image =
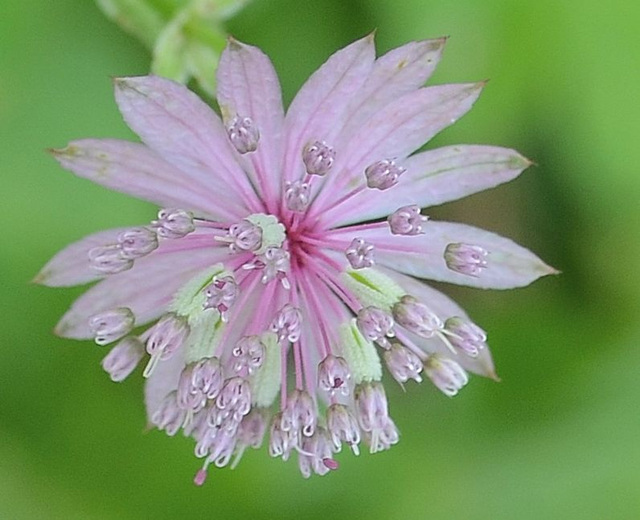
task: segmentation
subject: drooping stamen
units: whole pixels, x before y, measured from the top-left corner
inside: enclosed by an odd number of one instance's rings
[[[290,284],[286,276],[290,269],[290,256],[289,252],[279,247],[269,247],[264,254],[257,256],[253,261],[243,265],[243,269],[259,269],[263,270],[261,281],[264,284],[276,279],[280,280],[285,289],[290,289]]]
[[[304,478],[309,478],[312,473],[322,476],[329,472],[330,470],[338,468],[338,463],[332,457],[331,443],[324,428],[320,427],[312,436],[304,438],[298,450],[298,457],[299,468]]]
[[[287,207],[289,210],[297,212],[302,212],[306,210],[309,204],[310,198],[310,184],[299,180],[295,181],[285,183],[285,199]]]
[[[240,375],[252,375],[263,364],[265,352],[264,346],[261,341],[260,336],[253,335],[251,336],[245,336],[240,339],[232,351],[232,355],[235,359],[233,363],[233,370]]]
[[[397,165],[394,160],[387,160],[376,161],[365,169],[366,182],[368,187],[381,190],[385,190],[390,188],[397,184],[399,178],[406,170],[406,169]]]
[[[109,375],[112,381],[117,382],[121,382],[129,376],[137,366],[144,355],[144,345],[137,337],[127,337],[114,346],[102,361],[101,366]]]
[[[154,369],[158,361],[169,359],[182,345],[188,336],[190,331],[186,318],[179,316],[174,313],[167,313],[150,330],[150,334],[146,343],[146,349],[151,358],[143,373],[145,378],[150,376]]]
[[[387,367],[394,378],[401,384],[406,383],[409,379],[413,379],[420,384],[423,378],[419,375],[423,368],[422,362],[416,354],[400,344],[394,343],[390,348],[384,352],[384,357]]]
[[[470,276],[479,277],[481,273],[488,265],[486,258],[489,254],[487,250],[477,245],[473,245],[462,243],[451,243],[446,246],[444,254],[445,261],[448,268],[456,272]]]
[[[177,389],[177,402],[180,407],[193,413],[197,413],[205,407],[208,401],[217,397],[222,389],[223,383],[223,377],[222,368],[218,359],[214,357],[210,358],[204,358],[196,362],[191,363],[186,366],[181,373]]]
[[[420,215],[420,208],[416,205],[409,205],[400,208],[393,213],[388,217],[388,221],[391,233],[397,235],[415,236],[423,233],[423,224],[428,221],[428,217]]]
[[[352,268],[359,269],[372,267],[375,263],[374,258],[374,246],[361,238],[355,238],[344,252]]]
[[[123,257],[120,246],[112,243],[111,245],[99,246],[93,248],[88,251],[88,257],[91,268],[102,274],[117,274],[133,267],[133,260]]]
[[[393,337],[394,333],[393,329],[394,325],[394,321],[391,315],[379,308],[372,306],[368,306],[359,311],[356,318],[356,323],[360,331],[365,338],[370,341],[379,343],[383,348],[389,348],[390,345],[387,337]]]
[[[282,412],[275,414],[272,420],[270,431],[269,446],[269,453],[271,457],[278,457],[282,456],[284,460],[288,459],[291,450],[293,446],[292,443],[292,437],[289,431],[284,431],[282,428]]]
[[[331,168],[335,159],[335,150],[323,141],[315,141],[315,142],[307,146],[303,149],[302,156],[306,171],[310,175],[324,176]]]
[[[286,406],[282,413],[281,428],[284,432],[289,432],[292,436],[293,441],[295,446],[300,446],[300,439],[303,437],[310,437],[315,431],[317,422],[316,407],[310,395],[305,391],[296,389],[288,397]]]
[[[301,332],[302,316],[301,311],[297,308],[290,304],[285,304],[278,312],[278,313],[270,325],[270,330],[276,333],[278,337],[278,343],[285,339],[290,342],[293,343],[299,340]]]
[[[222,389],[210,411],[208,418],[210,426],[215,427],[219,427],[224,425],[227,430],[234,433],[243,417],[249,413],[251,406],[251,391],[249,383],[244,378],[238,377],[233,377],[226,380]]]
[[[243,219],[238,223],[231,225],[226,236],[215,236],[216,241],[229,243],[229,248],[232,253],[238,253],[248,251],[256,251],[262,247],[263,232],[262,228],[246,219]]]
[[[336,452],[341,451],[343,441],[348,444],[355,455],[359,455],[360,430],[357,420],[350,410],[345,405],[339,404],[332,404],[327,411],[327,427],[333,443]]]
[[[424,368],[427,375],[438,389],[446,395],[450,397],[456,396],[460,389],[466,385],[468,381],[468,376],[464,369],[459,364],[452,360],[438,355],[431,355],[425,363]]]
[[[131,309],[124,307],[120,307],[103,312],[91,316],[89,320],[89,327],[95,338],[97,344],[102,346],[113,342],[126,336],[134,327],[135,318]]]
[[[371,453],[387,449],[392,445],[398,443],[399,435],[397,429],[388,414],[388,406],[386,397],[383,386],[380,382],[375,381],[371,383],[365,383],[357,386],[355,392],[355,405],[359,424],[365,435],[365,439],[369,445]]]
[[[447,335],[450,342],[453,346],[471,357],[477,357],[480,351],[487,348],[486,342],[487,338],[486,332],[472,322],[459,317],[451,317],[445,321],[445,329],[442,331]]]
[[[158,238],[156,232],[144,227],[138,227],[126,230],[118,235],[117,240],[121,250],[121,255],[125,258],[133,260],[147,255],[158,248]]]
[[[254,124],[251,118],[236,116],[227,123],[227,131],[229,139],[239,154],[245,154],[256,150],[260,137],[259,129]]]
[[[215,277],[211,283],[204,288],[206,300],[204,304],[204,308],[215,308],[220,314],[221,319],[226,322],[228,318],[227,312],[235,302],[239,293],[239,287],[235,280],[232,276],[225,276],[221,277]]]
[[[157,220],[152,220],[151,225],[159,237],[167,239],[179,239],[193,232],[195,229],[192,213],[181,209],[161,209],[158,213]]]
[[[332,396],[338,391],[345,396],[349,394],[349,387],[348,382],[351,377],[350,371],[347,363],[344,358],[335,356],[330,354],[318,365],[318,387],[325,391]]]
[[[393,316],[397,323],[412,332],[424,338],[430,338],[441,331],[444,327],[442,320],[424,304],[411,296],[405,295],[393,306],[392,310]]]

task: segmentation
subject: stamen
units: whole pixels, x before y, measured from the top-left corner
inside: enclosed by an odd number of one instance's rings
[[[345,359],[333,355],[329,355],[318,365],[318,387],[325,391],[332,396],[338,391],[345,396],[349,394],[349,389],[348,382],[351,378],[351,376],[348,365]]]
[[[488,264],[486,258],[489,254],[487,250],[479,246],[462,243],[452,243],[447,245],[444,254],[445,261],[448,268],[456,272],[470,276],[479,277],[483,269],[487,268]]]
[[[247,374],[252,375],[262,364],[264,360],[265,350],[259,336],[255,335],[251,336],[245,336],[240,339],[232,351],[232,355],[235,359],[233,366],[233,370],[237,373],[243,375]]]
[[[310,201],[310,184],[299,180],[295,181],[285,183],[285,199],[287,207],[289,210],[297,212],[302,212],[306,210]]]
[[[150,330],[150,334],[146,343],[146,349],[151,358],[143,373],[144,378],[149,377],[153,371],[158,361],[168,359],[181,347],[191,331],[186,319],[173,313],[168,313],[161,318]]]
[[[91,316],[89,320],[89,327],[95,337],[95,342],[102,346],[113,342],[126,336],[134,327],[135,318],[131,309],[124,307],[119,307]]]
[[[151,222],[152,227],[156,232],[159,237],[167,239],[179,239],[193,232],[195,229],[192,213],[181,209],[163,209],[158,212],[158,219]]]
[[[98,246],[93,248],[88,251],[88,257],[90,265],[92,268],[102,274],[117,274],[133,267],[133,260],[129,259],[123,257],[119,245],[113,244],[112,245]]]
[[[395,335],[393,329],[394,325],[394,321],[391,315],[381,309],[373,306],[362,308],[358,313],[356,319],[356,323],[360,331],[365,338],[370,341],[375,341],[385,348],[389,348],[390,344],[387,338]]]
[[[453,360],[436,355],[432,355],[427,360],[425,364],[425,372],[436,387],[446,395],[450,397],[456,396],[460,389],[466,385],[468,381],[468,375],[460,365]]]
[[[399,436],[397,429],[388,414],[388,406],[386,397],[382,383],[376,382],[362,384],[357,386],[355,392],[355,405],[359,424],[365,435],[365,440],[369,443],[371,453],[387,449],[398,442]]]
[[[133,371],[143,357],[145,352],[143,343],[138,338],[132,337],[127,337],[114,346],[102,361],[101,366],[109,375],[112,381],[116,382],[120,382],[127,378]]]
[[[204,358],[196,362],[188,364],[182,371],[178,385],[177,392],[177,402],[180,407],[193,413],[197,413],[205,407],[208,401],[217,397],[222,389],[223,383],[223,379],[222,368],[218,359],[214,357],[210,358]]]
[[[257,256],[253,261],[243,265],[243,269],[251,270],[252,269],[259,269],[263,270],[263,274],[261,280],[264,285],[269,282],[276,279],[280,280],[284,288],[288,290],[290,288],[290,284],[287,278],[286,274],[290,269],[290,253],[279,247],[269,247],[264,254]]]
[[[223,322],[227,322],[228,318],[227,312],[235,302],[239,293],[239,287],[234,278],[230,276],[225,276],[221,277],[214,277],[213,281],[208,285],[204,289],[206,300],[203,307],[217,309]]]
[[[398,235],[415,236],[423,233],[423,224],[428,221],[428,217],[420,215],[420,208],[416,205],[408,205],[400,208],[388,217],[388,221],[390,228],[392,234]]]
[[[452,345],[466,354],[471,357],[477,357],[480,351],[488,348],[486,343],[487,337],[486,332],[472,322],[459,317],[451,317],[445,321],[445,328],[442,333],[447,334]]]
[[[299,340],[301,332],[302,316],[301,311],[297,308],[290,304],[285,304],[280,310],[273,321],[270,326],[270,330],[276,333],[278,337],[278,343],[285,339],[290,342],[293,343]]]
[[[376,161],[365,169],[366,182],[368,187],[381,190],[385,190],[390,188],[397,184],[399,178],[406,170],[406,169],[397,165],[394,160],[387,160]]]
[[[252,119],[248,117],[244,117],[236,116],[228,123],[227,128],[228,137],[235,148],[240,154],[244,154],[255,151],[259,142],[260,134],[258,128],[254,126]]]
[[[333,443],[336,452],[340,452],[342,447],[342,442],[345,442],[352,450],[355,455],[359,455],[359,450],[358,445],[361,439],[358,423],[351,411],[345,405],[339,404],[332,404],[327,411],[327,427]]]
[[[261,248],[262,244],[263,232],[262,228],[246,219],[242,219],[239,223],[231,225],[226,236],[216,236],[214,240],[229,243],[229,248],[232,253],[238,253],[248,251],[254,252]]]
[[[423,378],[419,375],[423,368],[422,362],[416,354],[400,344],[394,343],[390,348],[384,352],[384,356],[387,367],[394,378],[401,384],[406,383],[409,379],[413,379],[420,384]]]
[[[137,227],[125,231],[119,234],[117,240],[121,250],[121,255],[125,258],[133,260],[147,255],[158,248],[158,238],[156,232],[144,227]]]
[[[310,175],[324,176],[331,168],[335,159],[335,150],[323,141],[315,141],[315,142],[307,146],[303,149],[302,156],[306,171]]]
[[[424,338],[430,338],[443,329],[444,325],[440,318],[425,305],[412,296],[405,295],[393,306],[392,310],[393,316],[398,324],[404,327],[410,331]]]
[[[361,238],[355,238],[346,250],[345,254],[353,269],[359,269],[372,267],[374,264],[374,246]]]

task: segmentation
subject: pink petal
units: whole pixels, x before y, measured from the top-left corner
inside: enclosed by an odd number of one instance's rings
[[[378,268],[385,274],[393,279],[411,295],[427,305],[444,321],[449,318],[455,316],[469,319],[465,311],[446,295],[434,289],[423,282],[412,277],[401,274],[391,269]],[[427,339],[408,333],[413,342],[428,352],[441,354],[454,360],[466,370],[490,378],[497,379],[491,353],[488,348],[482,349],[476,358],[461,354],[457,355],[452,353],[441,340],[437,338]]]
[[[132,195],[166,207],[177,207],[195,211],[219,220],[237,219],[242,213],[238,205],[229,203],[232,199],[219,197],[208,184],[203,184],[202,175],[183,171],[165,160],[145,145],[116,139],[86,139],[71,142],[66,148],[52,151],[54,156],[62,166],[81,177],[86,178],[111,189]]]
[[[78,285],[93,281],[103,276],[91,268],[88,259],[88,251],[92,248],[116,242],[117,235],[128,228],[117,228],[102,231],[89,235],[69,245],[55,255],[40,271],[32,281],[36,283],[51,287],[64,287]]]
[[[263,193],[263,197],[275,204],[275,194],[280,192],[280,170],[282,130],[284,115],[281,96],[281,90],[277,75],[269,58],[258,48],[230,39],[221,56],[217,72],[217,98],[224,118],[250,117],[261,133],[257,150],[249,155],[260,180],[265,183],[267,193]]]
[[[440,58],[446,39],[442,38],[409,43],[390,51],[376,60],[370,75],[357,97],[353,99],[348,110],[350,117],[340,135],[347,139],[352,136],[355,130],[375,113],[400,97],[424,85],[433,72]]]
[[[386,159],[397,159],[401,167],[404,158],[431,139],[436,134],[453,123],[468,111],[478,97],[484,83],[458,84],[428,87],[409,93],[375,113],[367,122],[360,126],[354,138],[350,140],[344,153],[345,160],[336,161],[335,169],[341,174],[329,176],[313,206],[313,214],[323,214],[326,207],[331,207],[333,202],[356,187],[365,185],[364,170],[374,162]]]
[[[416,277],[488,289],[505,289],[525,286],[542,276],[558,273],[557,271],[544,263],[534,254],[510,240],[493,233],[462,224],[430,221],[424,225],[425,234],[414,236],[403,236],[391,235],[387,227],[356,231],[345,228],[334,235],[345,239],[345,244],[352,235],[360,237],[375,245],[375,263]],[[448,268],[443,255],[447,245],[453,243],[461,243],[480,246],[490,253],[487,258],[488,266],[478,277],[461,274]]]
[[[141,325],[159,317],[166,309],[176,291],[200,270],[227,257],[229,252],[221,248],[213,252],[208,247],[199,249],[163,254],[158,250],[147,257],[137,260],[131,270],[109,276],[91,288],[78,298],[56,326],[55,333],[63,337],[78,339],[87,339],[92,337],[88,324],[89,317],[99,312],[118,307],[129,307],[136,317],[136,325]]]
[[[166,160],[188,174],[192,180],[199,179],[195,188],[210,196],[213,203],[220,199],[220,193],[231,194],[228,202],[238,205],[238,213],[259,211],[261,206],[249,184],[245,174],[236,159],[221,122],[212,109],[184,86],[167,79],[153,76],[121,78],[115,79],[115,94],[117,103],[126,122],[141,138],[148,145]]]
[[[322,140],[337,149],[339,143],[334,142],[348,115],[347,109],[353,97],[358,93],[369,74],[375,58],[374,39],[371,34],[335,53],[310,77],[297,94],[287,112],[285,123],[286,146],[284,162],[284,173],[287,180],[297,179],[303,174],[301,154],[303,148],[309,141]]]
[[[323,223],[332,227],[383,217],[403,206],[413,204],[423,207],[434,206],[470,195],[512,180],[532,163],[514,150],[498,147],[474,145],[455,145],[436,149],[417,154],[408,158],[403,164],[407,169],[396,186],[384,192],[369,190],[360,193],[340,206],[340,210],[335,212],[332,219]]]

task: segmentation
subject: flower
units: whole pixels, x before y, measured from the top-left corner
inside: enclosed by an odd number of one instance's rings
[[[60,336],[117,344],[102,364],[114,381],[123,380],[143,358],[149,422],[172,436],[181,430],[195,441],[195,455],[205,460],[194,481],[203,484],[209,464],[235,466],[246,447],[259,447],[267,431],[269,454],[287,459],[296,453],[302,475],[324,474],[339,467],[334,457],[345,442],[356,455],[361,441],[373,452],[389,448],[400,438],[381,383],[383,358],[392,377],[402,384],[426,377],[447,396],[453,396],[468,382],[468,372],[496,378],[485,334],[451,299],[426,285],[422,279],[493,289],[520,287],[554,271],[529,251],[500,236],[465,225],[427,220],[419,209],[451,201],[513,179],[531,163],[512,149],[460,144],[416,153],[418,148],[469,110],[481,91],[483,83],[423,86],[439,59],[445,39],[411,42],[375,59],[373,36],[366,36],[334,54],[304,85],[284,115],[278,79],[269,60],[259,49],[230,39],[219,63],[218,98],[222,119],[185,86],[154,76],[115,79],[116,100],[126,122],[140,136],[142,144],[104,138],[79,140],[52,152],[61,165],[79,176],[161,205],[157,219],[136,228],[107,230],[87,237],[59,252],[35,279],[48,286],[67,286],[98,281],[72,305],[55,330]]]

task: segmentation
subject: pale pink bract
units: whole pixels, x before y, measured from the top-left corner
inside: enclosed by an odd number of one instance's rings
[[[246,447],[259,447],[267,431],[270,455],[286,458],[296,453],[302,475],[324,474],[339,467],[333,456],[345,442],[356,455],[361,440],[374,452],[395,445],[399,436],[381,382],[383,359],[392,376],[402,384],[427,377],[445,394],[453,397],[468,380],[468,372],[496,377],[484,332],[449,298],[421,282],[421,278],[496,290],[523,286],[554,271],[529,251],[498,235],[461,224],[432,221],[420,215],[420,209],[463,197],[513,179],[531,163],[512,149],[475,145],[449,146],[416,153],[417,149],[472,108],[484,84],[476,83],[423,87],[440,58],[445,39],[411,42],[376,59],[372,35],[337,52],[305,83],[285,114],[278,79],[268,58],[259,49],[230,39],[218,67],[218,98],[222,119],[185,86],[154,76],[115,79],[116,101],[127,124],[140,136],[142,144],[105,138],[80,140],[52,153],[64,168],[108,187],[161,205],[158,217],[145,225],[96,233],[62,250],[43,269],[36,281],[51,286],[68,286],[98,281],[72,305],[55,330],[61,336],[107,343],[121,339],[103,365],[114,381],[123,380],[144,356],[148,420],[171,435],[181,430],[195,441],[195,454],[205,460],[194,481],[203,484],[209,464],[235,466]]]

